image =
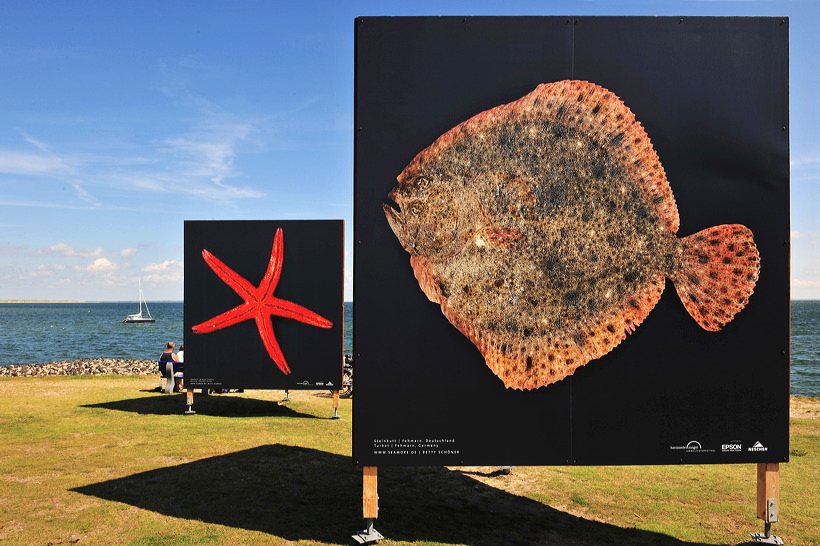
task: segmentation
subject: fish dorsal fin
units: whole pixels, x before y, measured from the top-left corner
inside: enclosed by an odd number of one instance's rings
[[[541,119],[569,126],[593,139],[617,160],[645,197],[646,202],[653,207],[667,229],[676,234],[680,223],[676,203],[664,170],[646,132],[633,113],[615,94],[600,86],[584,81],[566,80],[558,82],[540,85],[533,91],[516,101],[496,107],[478,114],[445,133],[427,148],[418,154],[399,177],[399,182],[410,183],[413,174],[421,171],[428,162],[433,160],[445,150],[469,136],[485,130],[490,126],[517,120]]]
[[[676,234],[679,227],[679,216],[671,188],[657,154],[646,132],[633,113],[615,94],[595,84],[583,81],[567,80],[559,82],[539,85],[533,92],[506,106],[524,116],[546,116],[589,135],[616,157],[662,220],[666,228]]]

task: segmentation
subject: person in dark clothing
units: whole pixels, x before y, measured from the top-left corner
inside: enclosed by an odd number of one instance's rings
[[[175,345],[173,341],[169,341],[166,346],[166,348],[159,358],[158,360],[161,362],[167,362],[171,361],[176,362],[178,361],[177,357],[173,352]],[[161,372],[165,373],[164,366],[161,365]]]

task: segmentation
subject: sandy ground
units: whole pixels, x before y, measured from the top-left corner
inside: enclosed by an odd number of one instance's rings
[[[820,419],[820,398],[816,397],[811,398],[805,397],[791,397],[790,402],[790,414],[791,418],[802,419]]]

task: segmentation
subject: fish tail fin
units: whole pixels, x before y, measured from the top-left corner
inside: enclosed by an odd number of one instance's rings
[[[680,265],[672,279],[678,294],[685,308],[701,327],[709,331],[718,331],[745,307],[758,279],[760,264],[759,252],[754,242],[752,232],[743,225],[733,224],[711,227],[681,239],[683,253]]]

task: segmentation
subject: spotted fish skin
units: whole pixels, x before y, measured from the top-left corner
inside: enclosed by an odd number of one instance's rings
[[[678,239],[679,217],[673,194],[652,143],[630,110],[612,92],[589,82],[564,81],[540,86],[517,101],[485,111],[448,131],[415,157],[398,177],[398,184],[388,196],[399,208],[384,204],[386,218],[409,258],[421,289],[431,301],[439,304],[446,318],[478,347],[491,370],[510,388],[533,389],[559,381],[590,361],[608,353],[643,321],[659,299],[669,277],[688,311],[706,330],[718,331],[745,306],[759,274],[759,255],[750,230],[742,225],[719,226]]]

